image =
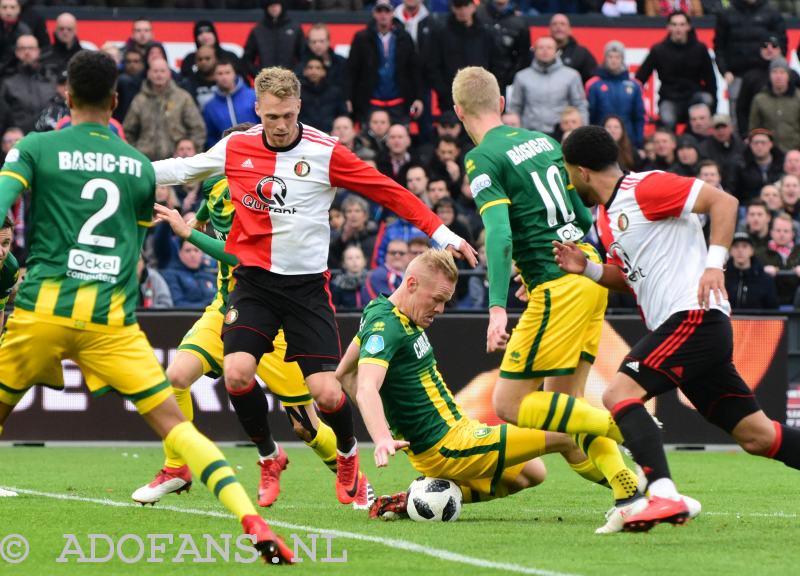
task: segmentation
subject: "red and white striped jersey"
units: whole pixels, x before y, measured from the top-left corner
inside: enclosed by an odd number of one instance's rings
[[[193,157],[162,160],[154,163],[158,184],[175,184],[203,179],[223,173],[227,178],[236,213],[224,250],[237,256],[242,265],[260,267],[286,276],[326,271],[330,238],[329,211],[337,187],[353,190],[387,207],[432,237],[441,245],[457,242],[453,233],[413,194],[359,159],[335,138],[302,123],[296,143],[284,148],[275,148],[268,145],[261,124],[226,137],[208,151]]]
[[[700,309],[697,295],[699,282],[706,268],[707,249],[699,218],[692,210],[703,183],[699,180],[659,171],[630,173],[621,178],[612,196],[605,205],[599,207],[597,220],[599,236],[607,252],[607,261],[620,267],[634,292],[648,328],[653,330],[676,312]],[[712,307],[730,315],[730,306],[727,300],[718,303],[712,296]]]

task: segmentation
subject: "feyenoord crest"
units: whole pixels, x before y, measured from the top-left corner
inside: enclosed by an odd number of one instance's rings
[[[238,318],[238,311],[234,308],[230,308],[227,312],[224,319],[225,324],[229,325],[235,323]]]
[[[623,213],[618,217],[618,227],[621,231],[625,231],[627,229],[628,225],[628,220],[627,216]]]
[[[308,175],[310,171],[310,165],[305,161],[298,161],[294,167],[294,173],[299,177],[304,177]]]

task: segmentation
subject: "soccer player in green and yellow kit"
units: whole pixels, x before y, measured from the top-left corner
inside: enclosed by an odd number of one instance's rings
[[[607,291],[586,277],[566,274],[554,262],[552,241],[580,243],[592,225],[592,216],[569,184],[559,143],[542,133],[504,126],[500,118],[505,104],[495,77],[483,68],[470,66],[458,72],[452,87],[456,113],[476,146],[465,159],[470,188],[485,225],[488,268],[490,319],[487,334],[487,351],[505,350],[493,400],[498,416],[521,427],[565,432],[576,435],[578,448],[564,456],[576,472],[594,481],[606,480],[614,491],[615,506],[608,516],[608,523],[597,532],[621,531],[624,516],[646,506],[646,501],[637,488],[637,476],[626,467],[616,444],[623,439],[609,412],[591,406],[581,398],[591,365],[597,353],[607,300]],[[506,302],[513,258],[528,292],[528,304],[510,338],[507,332]],[[600,263],[599,255],[590,244],[579,244],[589,258]]]
[[[11,251],[13,239],[14,222],[7,217],[4,217],[2,227],[0,227],[0,330],[2,330],[5,307],[16,283],[17,283],[19,275],[19,264]]]
[[[147,158],[117,137],[106,127],[116,103],[116,64],[103,52],[82,51],[69,60],[67,102],[72,114],[72,127],[60,131],[30,134],[12,147],[0,172],[0,215],[4,213],[26,187],[32,190],[28,271],[16,299],[16,306],[0,342],[0,427],[30,387],[38,384],[57,389],[64,388],[61,360],[69,357],[80,367],[93,394],[98,395],[113,390],[133,403],[144,419],[175,453],[180,455],[209,489],[241,521],[246,533],[253,535],[255,546],[268,562],[289,562],[293,554],[260,517],[218,448],[185,419],[178,406],[169,383],[136,320],[137,284],[137,263],[146,229],[151,222],[156,176]]]

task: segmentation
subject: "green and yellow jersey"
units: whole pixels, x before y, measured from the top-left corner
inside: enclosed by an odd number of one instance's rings
[[[386,419],[395,438],[408,440],[412,452],[419,454],[436,444],[464,417],[438,370],[432,347],[424,331],[398,310],[388,298],[380,296],[369,303],[363,312],[360,329],[355,338],[360,348],[359,364],[370,363],[387,367],[386,377],[380,390]]]
[[[4,261],[0,265],[0,312],[3,312],[14,287],[17,282],[19,274],[19,265],[13,254],[9,253]]]
[[[498,126],[488,131],[480,144],[465,156],[466,171],[469,178],[471,191],[486,227],[486,246],[489,269],[490,306],[505,306],[512,258],[529,289],[539,284],[562,277],[564,273],[555,263],[552,252],[552,240],[580,242],[592,226],[592,214],[582,203],[573,187],[569,184],[560,144],[543,133],[505,126]]]
[[[0,173],[0,214],[4,212],[25,188],[32,189],[29,237],[28,272],[16,298],[16,307],[43,315],[49,321],[69,326],[100,331],[136,323],[135,311],[138,292],[137,264],[144,236],[152,218],[155,184],[155,175],[151,164],[146,157],[114,135],[106,125],[83,123],[58,131],[30,134],[18,142],[8,155]]]

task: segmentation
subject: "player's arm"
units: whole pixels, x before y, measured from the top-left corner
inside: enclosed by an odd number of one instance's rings
[[[553,241],[553,252],[555,260],[559,267],[566,272],[586,276],[603,286],[612,290],[623,292],[631,292],[621,268],[615,264],[599,264],[588,259],[585,253],[573,242],[562,243],[558,241]]]
[[[0,171],[0,216],[5,215],[22,192],[31,187],[33,176],[34,158],[38,150],[38,134],[34,133],[20,140],[8,153]]]
[[[393,438],[385,419],[382,400],[379,391],[383,384],[387,371],[387,366],[361,360],[359,364],[357,374],[357,388],[356,399],[363,419],[371,438],[375,445],[374,455],[376,467],[382,467],[388,465],[388,457],[394,455],[396,451],[409,445],[407,441],[398,441]]]
[[[235,266],[239,263],[238,258],[234,255],[224,251],[225,241],[213,238],[195,229],[188,223],[183,218],[177,210],[168,208],[159,204],[155,204],[154,208],[156,215],[155,223],[164,222],[168,223],[173,232],[180,238],[188,241],[213,258],[229,266]]]
[[[456,256],[465,258],[473,268],[477,265],[477,252],[467,242],[444,225],[440,219],[418,198],[409,191],[358,158],[343,145],[337,144],[334,148],[330,163],[330,180],[331,186],[344,188],[358,192],[395,212],[398,216],[414,225],[431,237],[437,245],[455,252]]]
[[[491,205],[487,204],[481,212],[485,228],[485,247],[488,271],[489,293],[489,305],[490,319],[487,331],[487,352],[493,352],[505,348],[509,335],[506,330],[507,324],[507,317],[506,310],[508,290],[511,276],[512,258],[512,237],[508,207],[509,203],[499,203]]]
[[[350,344],[336,369],[335,376],[342,386],[346,394],[352,399],[356,400],[357,384],[356,380],[360,347],[357,340],[355,338]]]
[[[699,191],[691,209],[694,214],[708,214],[710,222],[710,236],[706,267],[698,287],[698,301],[702,307],[707,309],[711,303],[710,295],[713,292],[719,302],[728,296],[725,288],[724,267],[732,240],[737,217],[738,205],[738,200],[733,196],[708,184],[703,184]]]
[[[185,158],[172,158],[153,162],[153,166],[156,176],[156,183],[160,185],[173,185],[193,182],[201,180],[217,175],[224,174],[227,145],[230,136],[221,140],[206,152]]]

